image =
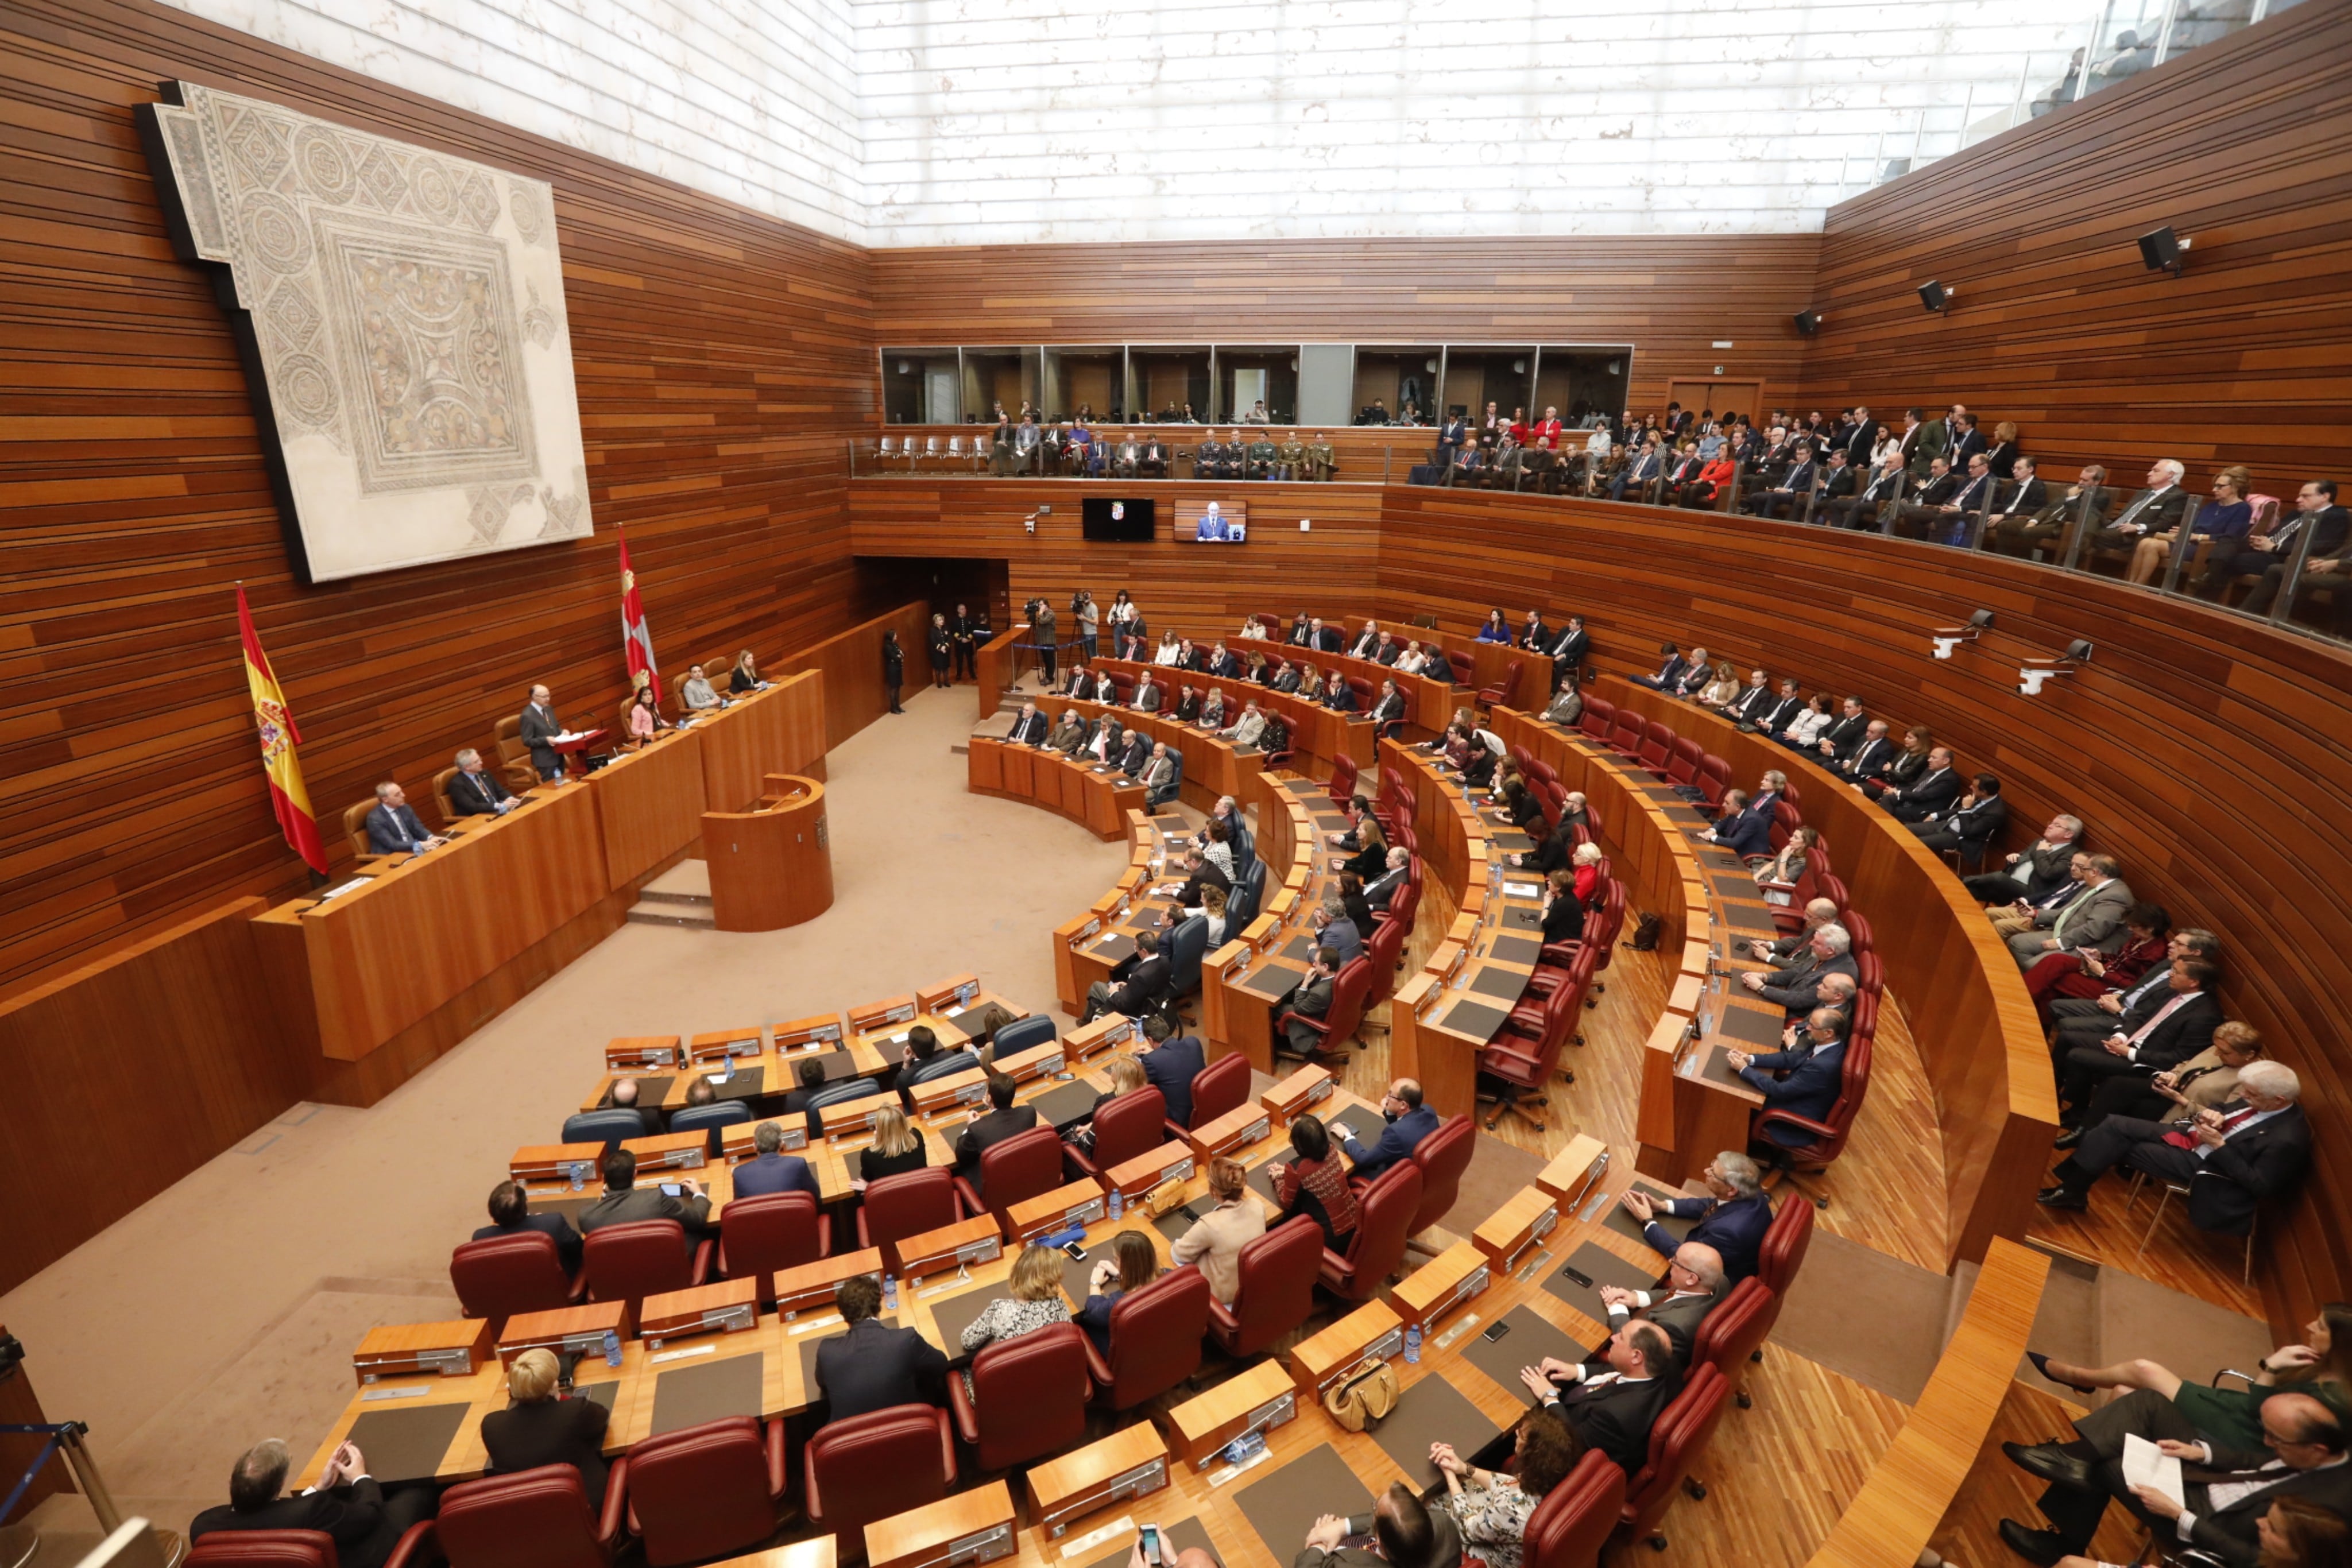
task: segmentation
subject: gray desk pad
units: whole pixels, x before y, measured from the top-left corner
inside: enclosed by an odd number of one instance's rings
[[[1515,904],[1507,905],[1498,922],[1498,929],[1505,932],[1540,932],[1542,922],[1540,907],[1531,904]]]
[[[1517,1375],[1522,1368],[1539,1364],[1548,1356],[1572,1363],[1582,1362],[1589,1351],[1563,1330],[1523,1303],[1496,1321],[1508,1329],[1500,1340],[1488,1340],[1486,1336],[1495,1324],[1478,1325],[1465,1338],[1455,1342],[1454,1354],[1500,1385],[1520,1396],[1526,1388]],[[1465,1458],[1471,1450],[1460,1449]]]
[[[1153,1220],[1154,1228],[1166,1239],[1172,1243],[1185,1234],[1196,1221],[1211,1207],[1208,1199],[1204,1197],[1160,1216]]]
[[[398,1408],[366,1410],[356,1418],[347,1438],[362,1452],[370,1474],[382,1484],[433,1478],[465,1419],[468,1406],[461,1402]]]
[[[576,1228],[580,1214],[603,1197],[601,1191],[584,1191],[578,1197],[552,1197],[534,1195],[530,1201],[530,1213],[559,1215]]]
[[[1465,998],[1453,1002],[1440,1020],[1446,1029],[1490,1042],[1509,1017],[1509,1009]]]
[[[575,1386],[570,1397],[584,1398],[602,1406],[609,1414],[614,1406],[620,1385],[617,1381],[608,1381],[582,1386]]]
[[[1664,1271],[1665,1259],[1658,1259],[1655,1267],[1633,1263],[1596,1244],[1588,1242],[1577,1249],[1567,1260],[1548,1262],[1542,1282],[1544,1290],[1604,1326],[1610,1322],[1598,1288],[1610,1284],[1633,1290],[1648,1290]],[[1583,1287],[1561,1272],[1564,1266],[1573,1266],[1594,1281],[1591,1288]]]
[[[1216,1553],[1198,1517],[1191,1517],[1173,1523],[1160,1522],[1163,1563],[1172,1563],[1179,1552],[1193,1548],[1206,1553],[1223,1568],[1223,1560]],[[1135,1542],[1131,1539],[1083,1564],[1078,1568],[1118,1568],[1129,1561]],[[1150,1518],[1155,1505],[1151,1499],[1136,1499],[1126,1507],[1138,1524],[1157,1521]],[[1182,1506],[1179,1500],[1171,1497],[1161,1500],[1168,1506]]]
[[[1102,1091],[1088,1082],[1074,1081],[1047,1091],[1028,1103],[1039,1117],[1041,1124],[1059,1127],[1087,1119]]]
[[[1643,1226],[1612,1197],[1608,1205],[1604,1223],[1607,1228],[1636,1240],[1644,1240]],[[1655,1221],[1678,1243],[1686,1238],[1698,1221],[1659,1214]],[[1681,1196],[1648,1181],[1637,1179],[1633,1185],[1637,1189],[1655,1198],[1670,1198]]]
[[[1703,869],[1713,872],[1747,873],[1744,859],[1734,852],[1712,844],[1700,844],[1696,847],[1697,859]]]
[[[764,1354],[741,1354],[722,1359],[666,1367],[657,1374],[654,1385],[655,1401],[649,1435],[657,1435],[736,1416],[758,1416],[761,1414]]]
[[[793,1089],[799,1086],[802,1065],[814,1061],[822,1066],[824,1082],[830,1083],[857,1075],[850,1051],[845,1049],[832,1049],[814,1052],[799,1052],[791,1056],[789,1070]]]
[[[1314,937],[1311,934],[1303,933],[1294,936],[1276,950],[1279,956],[1303,965],[1309,961],[1314,946]]]
[[[1691,1076],[1728,1088],[1753,1093],[1751,1086],[1748,1085],[1730,1066],[1726,1051],[1701,1043],[1695,1051],[1699,1070]]]
[[[1785,1019],[1772,1012],[1719,1003],[1709,1038],[1738,1042],[1749,1048],[1749,1054],[1769,1053],[1781,1050]]]
[[[1469,990],[1515,1002],[1526,993],[1528,987],[1528,976],[1515,969],[1489,967],[1482,970],[1470,981]]]
[[[721,1101],[742,1101],[758,1097],[764,1092],[766,1067],[739,1068],[731,1079],[723,1082],[715,1082],[710,1084],[715,1099]]]
[[[951,1360],[961,1358],[961,1337],[963,1332],[994,1301],[1012,1298],[1009,1281],[1001,1281],[996,1283],[940,1299],[931,1303],[931,1311],[946,1353]]]
[[[1769,908],[1747,904],[1727,904],[1718,905],[1717,913],[1725,924],[1735,930],[1768,936],[1777,937],[1780,933]],[[1752,896],[1752,888],[1748,895]]]
[[[1279,1001],[1306,978],[1305,971],[1289,967],[1279,962],[1267,961],[1255,964],[1247,971],[1238,988],[1268,1002]]]
[[[1442,1375],[1432,1374],[1405,1389],[1393,1411],[1372,1434],[1376,1442],[1418,1490],[1443,1481],[1441,1474],[1428,1458],[1432,1443],[1448,1443],[1465,1459],[1496,1437],[1500,1429]]]
[[[1300,1455],[1238,1492],[1234,1500],[1276,1562],[1286,1562],[1297,1555],[1317,1519],[1328,1513],[1349,1518],[1371,1511],[1373,1497],[1329,1444],[1324,1444]]]
[[[1090,956],[1116,964],[1133,955],[1137,949],[1132,936],[1124,931],[1116,930],[1090,946],[1087,950]]]
[[[637,1085],[638,1106],[652,1107],[660,1105],[677,1074],[641,1076],[633,1080]],[[605,1107],[611,1107],[613,1103],[609,1091],[602,1103]]]
[[[1504,962],[1534,965],[1539,960],[1543,945],[1540,936],[1529,936],[1503,932],[1495,935],[1486,956]]]

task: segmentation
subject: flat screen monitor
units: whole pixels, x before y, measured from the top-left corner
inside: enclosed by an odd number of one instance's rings
[[[1082,536],[1085,539],[1111,542],[1150,542],[1156,537],[1156,506],[1153,500],[1113,497],[1087,497],[1082,502]]]
[[[1242,545],[1247,538],[1246,502],[1236,501],[1183,501],[1179,502],[1174,510],[1173,537],[1176,542],[1190,542]]]

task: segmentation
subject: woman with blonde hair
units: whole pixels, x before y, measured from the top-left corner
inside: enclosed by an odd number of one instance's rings
[[[892,1104],[875,1113],[873,1143],[856,1155],[857,1166],[852,1190],[862,1194],[874,1181],[926,1168],[929,1157],[923,1130],[908,1121],[900,1107]]]
[[[992,1344],[1005,1343],[1043,1328],[1072,1321],[1061,1287],[1063,1255],[1058,1249],[1032,1242],[1015,1258],[1009,1279],[1010,1297],[992,1301],[961,1333],[960,1344],[966,1354],[973,1354]],[[974,1393],[970,1371],[963,1372],[968,1396]]]
[[[2244,465],[2232,465],[2219,471],[2211,485],[2211,499],[2199,508],[2192,522],[2186,525],[2189,549],[2213,540],[2243,538],[2252,529],[2252,507],[2246,497],[2251,485],[2251,474]],[[2178,527],[2137,542],[2126,572],[2128,581],[2144,585],[2152,582],[2167,560],[2183,528]]]
[[[485,1416],[480,1427],[489,1474],[509,1474],[553,1464],[571,1464],[578,1470],[592,1517],[600,1510],[608,1470],[602,1448],[610,1416],[604,1405],[585,1397],[557,1398],[561,1367],[554,1354],[544,1347],[523,1351],[507,1369],[510,1406]]]
[[[1711,682],[1702,690],[1698,700],[1703,706],[1722,707],[1737,700],[1741,693],[1741,685],[1729,660],[1717,660],[1713,666]]]
[[[1325,694],[1324,678],[1312,662],[1301,661],[1301,678],[1296,695],[1307,702],[1320,703]]]
[[[1575,896],[1578,902],[1590,908],[1601,891],[1601,862],[1605,857],[1599,843],[1588,841],[1578,845],[1570,858]]]
[[[763,688],[766,684],[758,674],[753,651],[747,647],[740,651],[730,673],[730,683],[731,693],[740,695]]]
[[[1793,830],[1781,851],[1771,859],[1751,868],[1768,903],[1786,907],[1792,903],[1794,886],[1806,869],[1807,852],[1819,840],[1818,831],[1808,825]]]
[[[1238,1291],[1238,1256],[1242,1248],[1265,1232],[1264,1210],[1246,1192],[1246,1171],[1238,1162],[1221,1156],[1211,1160],[1207,1176],[1208,1194],[1213,1207],[1198,1219],[1172,1244],[1171,1255],[1178,1266],[1193,1265],[1207,1277],[1213,1297],[1230,1307]]]
[[[1103,1065],[1102,1071],[1111,1086],[1099,1094],[1088,1111],[1086,1122],[1065,1134],[1066,1140],[1084,1153],[1091,1153],[1095,1140],[1093,1119],[1107,1103],[1123,1094],[1134,1092],[1149,1086],[1148,1077],[1138,1058],[1123,1053],[1113,1053]]]

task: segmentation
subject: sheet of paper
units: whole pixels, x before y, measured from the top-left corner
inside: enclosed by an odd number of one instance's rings
[[[2179,1458],[2162,1454],[2155,1442],[2137,1435],[2126,1434],[2122,1459],[2124,1478],[2127,1486],[2148,1486],[2185,1508],[2186,1502]]]

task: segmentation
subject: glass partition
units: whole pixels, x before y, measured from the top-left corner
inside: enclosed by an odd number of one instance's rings
[[[1367,346],[1357,349],[1352,422],[1358,425],[1403,423],[1402,413],[1409,404],[1419,412],[1421,423],[1429,423],[1444,364],[1444,349],[1436,345],[1420,346]]]
[[[1546,346],[1539,347],[1534,393],[1528,403],[1530,420],[1540,419],[1545,407],[1557,408],[1558,417],[1570,425],[1579,425],[1597,417],[1612,417],[1624,411],[1632,350],[1623,347]]]
[[[1126,418],[1128,374],[1124,347],[1046,348],[1043,352],[1044,403],[1046,418],[1058,422],[1082,416],[1092,422],[1120,422]]]
[[[1145,422],[1172,423],[1206,423],[1210,417],[1212,388],[1212,352],[1203,346],[1131,347],[1129,351],[1129,382],[1126,406]]]
[[[1297,423],[1299,383],[1299,350],[1297,346],[1217,345],[1213,350],[1217,386],[1214,402],[1214,417],[1224,423]]]
[[[1509,419],[1517,410],[1524,420],[1534,386],[1536,350],[1531,345],[1496,347],[1449,347],[1445,355],[1444,382],[1440,402],[1444,415],[1458,413],[1476,422],[1489,403],[1495,404],[1499,417]]]
[[[967,421],[992,423],[1000,409],[1017,423],[1024,411],[1037,408],[1042,381],[1042,353],[1038,348],[965,348],[962,352],[962,409]]]
[[[959,417],[958,387],[959,350],[953,348],[886,348],[881,350],[884,419],[891,424],[954,423]]]

